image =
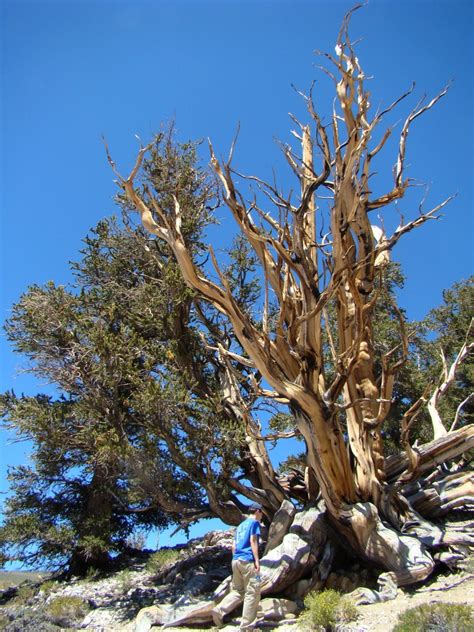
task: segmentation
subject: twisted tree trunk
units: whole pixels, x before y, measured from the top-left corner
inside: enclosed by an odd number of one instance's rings
[[[390,251],[402,236],[435,217],[449,199],[405,224],[401,223],[390,236],[370,222],[370,214],[403,197],[409,184],[404,175],[406,143],[411,124],[447,93],[446,88],[428,103],[411,111],[402,127],[392,189],[376,198],[371,198],[372,161],[383,148],[393,129],[388,128],[376,144],[373,137],[380,122],[411,90],[371,118],[369,96],[364,84],[365,76],[349,38],[348,27],[351,12],[345,17],[336,45],[336,56],[326,55],[334,69],[328,73],[335,84],[336,102],[330,124],[323,125],[310,96],[303,95],[316,132],[311,136],[311,127],[299,123],[302,156],[299,161],[289,146],[284,154],[298,179],[301,193],[297,203],[276,188],[252,176],[276,207],[278,220],[253,200],[248,207],[235,185],[231,160],[221,165],[211,148],[211,163],[222,185],[224,201],[260,263],[265,284],[265,308],[261,326],[255,323],[237,302],[211,248],[210,253],[220,283],[212,281],[196,263],[181,231],[182,216],[177,189],[173,208],[162,208],[146,187],[139,190],[134,183],[149,146],[141,149],[131,175],[124,179],[109,160],[131,205],[139,212],[145,228],[169,244],[187,284],[227,317],[243,354],[220,350],[231,361],[250,362],[272,390],[260,393],[288,404],[307,447],[306,498],[311,504],[321,492],[332,527],[352,550],[366,561],[390,572],[386,584],[404,585],[429,576],[435,564],[428,548],[442,546],[437,530],[419,516],[409,502],[414,493],[406,487],[440,463],[472,447],[473,427],[441,436],[437,443],[417,449],[410,445],[409,428],[427,398],[425,393],[401,418],[404,456],[385,460],[381,430],[389,412],[397,373],[407,358],[408,341],[401,312],[394,306],[399,316],[401,343],[377,361],[373,331],[374,309],[380,296],[374,284],[383,274]],[[287,489],[278,482],[262,445],[255,438],[255,431],[234,396],[228,402],[248,432],[250,449],[258,470],[266,507],[274,512],[280,502],[288,497]],[[295,563],[275,570],[272,562],[264,591],[280,590],[309,571],[316,558],[305,539],[295,550]],[[472,481],[468,475],[451,479],[451,492],[439,495],[440,508],[462,505],[457,488],[470,493]],[[317,241],[318,200],[330,197],[330,235]],[[269,328],[268,295],[272,292],[279,306],[273,330]],[[328,303],[336,303],[336,335],[328,325]],[[318,173],[314,164],[313,148],[316,143],[323,159]],[[457,534],[448,539],[470,543],[469,534]],[[258,214],[263,224],[258,227],[251,214]],[[326,349],[330,348],[331,371],[327,365]]]
[[[90,485],[87,491],[86,503],[87,507],[86,520],[77,527],[78,537],[77,546],[73,551],[68,564],[68,574],[75,576],[83,576],[91,568],[105,570],[110,567],[111,558],[108,552],[111,543],[107,540],[107,534],[114,533],[112,524],[114,511],[114,487],[117,481],[115,464],[108,463],[96,465]]]

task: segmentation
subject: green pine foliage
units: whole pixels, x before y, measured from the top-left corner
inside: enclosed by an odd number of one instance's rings
[[[443,292],[443,303],[438,307],[431,310],[423,323],[427,330],[427,334],[435,337],[431,342],[431,372],[436,379],[443,373],[443,365],[440,353],[441,349],[445,357],[448,369],[458,354],[464,342],[472,345],[474,338],[473,316],[474,312],[474,276],[458,282]],[[466,400],[471,393],[474,380],[474,357],[472,351],[460,365],[456,375],[456,379],[440,403],[440,411],[441,417],[451,423],[454,419],[457,408],[461,402]],[[474,422],[474,399],[470,398],[460,412],[459,426]]]
[[[212,493],[225,502],[230,493],[226,480],[239,464],[238,449],[243,443],[242,428],[221,408],[218,376],[201,336],[194,309],[195,297],[184,283],[164,244],[150,238],[141,228],[123,227],[114,219],[101,221],[84,241],[81,261],[72,264],[75,280],[69,288],[52,283],[30,287],[14,307],[5,328],[14,349],[28,359],[30,372],[53,385],[59,395],[27,397],[5,392],[0,401],[3,424],[33,443],[32,466],[10,469],[11,494],[5,503],[0,538],[5,560],[19,560],[31,566],[38,565],[65,568],[76,574],[86,573],[89,567],[104,568],[110,563],[110,554],[124,549],[133,531],[211,516],[207,492],[212,484]],[[200,233],[207,224],[213,189],[206,174],[196,167],[196,145],[174,146],[169,138],[159,137],[152,158],[145,163],[148,190],[159,189],[159,204],[174,204],[172,196],[178,189],[183,213],[183,230],[195,245],[195,257],[200,257]],[[233,270],[237,279],[241,274],[238,261]]]

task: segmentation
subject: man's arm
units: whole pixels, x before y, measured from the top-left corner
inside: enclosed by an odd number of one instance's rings
[[[258,536],[256,535],[251,535],[250,538],[250,542],[253,555],[254,559],[254,562],[257,573],[260,571],[259,553],[258,548]]]

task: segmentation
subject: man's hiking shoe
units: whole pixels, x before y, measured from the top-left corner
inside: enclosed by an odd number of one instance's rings
[[[214,625],[218,628],[222,628],[224,625],[223,618],[223,614],[217,609],[213,609],[212,612],[212,618]]]

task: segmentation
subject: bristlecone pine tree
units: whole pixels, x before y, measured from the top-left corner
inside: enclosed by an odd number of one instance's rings
[[[438,527],[419,513],[403,490],[412,489],[439,465],[464,453],[474,445],[474,428],[470,424],[448,433],[436,410],[444,387],[473,345],[459,340],[459,354],[431,400],[434,435],[437,440],[420,448],[412,447],[409,433],[411,424],[432,394],[427,391],[400,418],[403,455],[385,459],[382,429],[390,409],[395,380],[407,357],[409,342],[400,311],[400,343],[384,354],[381,362],[376,362],[373,320],[379,294],[375,287],[388,263],[390,251],[404,235],[435,217],[450,199],[398,226],[391,235],[372,226],[372,215],[405,196],[410,181],[404,176],[407,136],[413,122],[445,96],[447,89],[409,113],[400,133],[393,188],[381,196],[372,197],[370,181],[374,161],[391,134],[391,128],[380,134],[379,125],[410,91],[386,108],[372,116],[363,71],[347,33],[351,11],[345,18],[337,40],[335,57],[329,55],[336,94],[332,120],[325,126],[315,108],[311,94],[304,97],[313,125],[300,123],[301,159],[288,147],[285,155],[300,184],[300,197],[296,201],[256,177],[252,177],[277,210],[273,214],[262,208],[259,196],[247,204],[235,185],[231,161],[220,163],[211,147],[211,163],[222,186],[224,200],[239,228],[260,261],[266,296],[261,323],[256,324],[234,298],[231,287],[210,248],[219,282],[214,282],[202,267],[197,266],[181,231],[180,190],[175,191],[173,206],[162,207],[147,187],[136,184],[144,157],[154,144],[141,148],[131,175],[122,178],[109,154],[119,185],[133,208],[140,213],[143,226],[171,247],[186,283],[228,318],[242,351],[242,364],[252,363],[266,384],[265,395],[287,403],[306,442],[306,492],[310,505],[321,497],[331,526],[356,555],[389,572],[381,576],[380,587],[390,584],[404,585],[424,579],[432,572],[436,559],[453,560],[463,552],[457,545],[474,544],[472,530]],[[313,566],[326,545],[322,537],[309,554],[293,550],[280,571],[276,562],[263,563],[263,592],[277,591],[295,582]],[[464,507],[466,497],[473,496],[472,474],[456,467],[448,474],[454,482],[437,485],[440,492],[431,502],[432,516],[441,505]],[[319,237],[323,220],[317,201],[322,197],[329,211],[327,236]],[[314,540],[319,530],[309,526],[309,514],[302,513],[298,527]],[[335,303],[336,336],[329,336],[328,306]],[[206,620],[210,613],[205,609],[188,621]],[[276,302],[276,317],[268,318],[272,295]],[[312,153],[317,146],[322,162],[317,166]],[[330,362],[326,361],[326,343],[330,348]],[[421,483],[419,495],[429,493]]]
[[[247,384],[252,369],[230,361],[223,350],[233,343],[225,318],[186,286],[167,244],[150,236],[140,225],[135,231],[112,218],[101,221],[85,239],[80,261],[71,265],[74,280],[67,288],[50,282],[43,286],[31,286],[14,306],[4,328],[14,350],[29,359],[27,371],[55,385],[57,396],[16,396],[12,391],[0,395],[0,423],[32,443],[32,465],[9,469],[10,493],[4,504],[0,538],[0,557],[43,568],[63,569],[74,575],[87,573],[90,568],[108,568],[115,563],[110,554],[123,552],[133,531],[164,527],[174,522],[182,528],[202,518],[218,517],[228,524],[238,524],[242,519],[245,499],[263,503],[270,518],[289,495],[281,486],[291,487],[292,497],[305,496],[300,473],[278,480],[262,440],[256,439],[260,432],[256,407],[258,396]],[[192,142],[174,146],[169,135],[162,134],[143,164],[147,184],[156,189],[161,204],[173,203],[172,194],[179,185],[183,222],[182,231],[199,261],[202,232],[207,223],[216,183],[196,163],[196,146]],[[255,260],[242,238],[229,250],[227,274],[241,308],[248,310],[257,299],[261,285],[251,276]]]

